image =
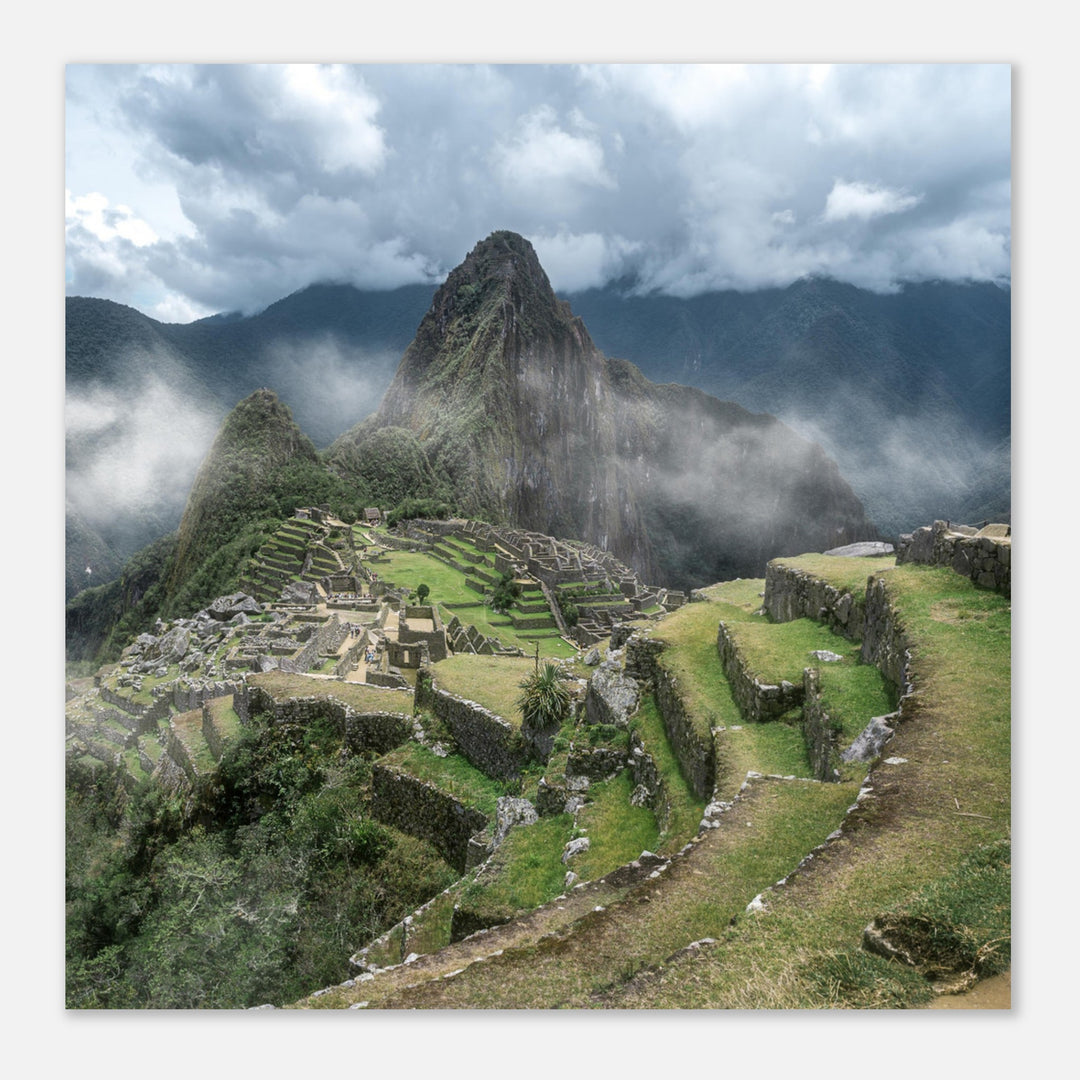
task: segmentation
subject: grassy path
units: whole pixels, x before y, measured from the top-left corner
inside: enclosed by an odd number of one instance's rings
[[[382,999],[378,1005],[390,1008],[528,1008],[585,1007],[597,1003],[598,996],[647,966],[660,962],[699,939],[722,934],[733,918],[739,918],[754,896],[794,869],[804,855],[836,828],[856,794],[853,786],[761,779],[685,856],[673,860],[666,871],[633,890],[619,903],[597,904],[564,931],[537,942],[504,950],[481,966],[468,967],[454,978],[423,982]]]

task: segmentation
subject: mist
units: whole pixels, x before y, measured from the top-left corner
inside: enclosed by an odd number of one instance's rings
[[[939,519],[975,524],[984,520],[1009,521],[1011,516],[1010,479],[1011,440],[1007,437],[995,440],[957,423],[942,424],[937,416],[921,414],[878,418],[874,443],[860,447],[844,446],[836,436],[838,419],[830,425],[824,418],[787,414],[781,419],[805,438],[817,443],[837,462],[841,473],[861,500],[870,518],[885,536],[893,538]]]
[[[66,401],[66,500],[118,555],[126,556],[158,536],[176,528],[196,472],[211,445],[224,413],[222,409],[150,372],[132,378],[121,390],[96,384],[69,390]]]
[[[332,334],[301,342],[279,341],[266,348],[259,359],[265,374],[265,385],[273,389],[290,408],[296,422],[317,447],[323,448],[377,409],[400,361],[400,355],[387,351],[366,350],[343,345]]]

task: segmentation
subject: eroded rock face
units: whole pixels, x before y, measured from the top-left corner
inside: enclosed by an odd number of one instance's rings
[[[228,596],[219,597],[213,601],[207,610],[215,618],[221,621],[228,621],[240,614],[252,615],[261,613],[262,607],[255,599],[245,593],[236,593]]]
[[[536,823],[539,817],[536,807],[527,799],[506,796],[498,798],[496,806],[496,825],[495,832],[491,846],[493,850],[499,846],[513,827],[520,825],[528,825]]]
[[[639,704],[639,689],[635,680],[626,676],[617,668],[604,665],[599,668],[590,679],[585,701],[585,722],[592,724],[609,724],[624,728]]]
[[[877,758],[894,733],[894,729],[889,722],[895,721],[899,714],[895,713],[885,716],[874,717],[846,751],[841,752],[841,760],[846,763],[855,762],[869,762]]]
[[[688,387],[651,384],[632,363],[603,356],[567,303],[557,299],[530,243],[518,234],[498,232],[479,243],[439,289],[376,414],[339,438],[328,451],[334,469],[347,478],[363,479],[364,463],[380,459],[380,440],[393,431],[410,457],[429,462],[452,483],[457,504],[466,515],[502,520],[549,535],[575,536],[607,549],[646,579],[685,589],[736,576],[757,576],[770,556],[797,553],[876,534],[857,498],[824,452],[773,417],[751,412]],[[417,493],[433,481],[417,471]]]

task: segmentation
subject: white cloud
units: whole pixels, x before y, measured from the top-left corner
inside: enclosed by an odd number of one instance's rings
[[[271,113],[308,133],[313,151],[322,167],[333,174],[350,169],[371,174],[382,168],[387,152],[383,132],[374,120],[379,108],[377,100],[350,78],[349,70],[341,65],[296,64],[285,67],[281,73],[281,98],[271,104]]]
[[[65,189],[65,220],[67,229],[80,226],[99,240],[107,242],[119,238],[126,240],[138,247],[144,247],[157,242],[158,236],[148,223],[138,218],[129,207],[122,205],[110,208],[109,199],[98,191],[79,196],[73,195],[70,189]]]
[[[884,186],[856,181],[848,182],[837,179],[826,200],[824,220],[828,222],[840,221],[854,218],[864,221],[886,215],[904,212],[918,205],[922,201],[923,195],[908,195],[902,191],[890,189]]]
[[[554,234],[537,234],[529,237],[553,287],[558,290],[572,292],[600,286],[623,271],[627,257],[641,250],[642,245],[618,236],[608,237],[598,233],[573,234],[565,231]]]
[[[75,64],[68,69],[67,162],[73,200],[98,192],[104,205],[80,204],[68,230],[69,293],[106,296],[150,310],[159,302],[177,313],[179,296],[198,309],[252,311],[318,279],[349,280],[372,288],[436,280],[493,230],[507,228],[535,238],[552,277],[566,288],[595,283],[599,274],[645,270],[648,284],[685,295],[706,288],[757,288],[820,272],[885,289],[934,274],[976,279],[1008,261],[1011,85],[1008,65],[474,65],[228,65],[139,67]]]
[[[581,133],[573,134],[560,126],[555,110],[550,105],[541,105],[521,118],[516,134],[511,139],[499,141],[492,150],[492,159],[504,186],[531,194],[542,193],[545,187],[552,184],[572,184],[611,189],[617,186],[605,167],[603,149],[577,110],[571,117],[571,124]]]

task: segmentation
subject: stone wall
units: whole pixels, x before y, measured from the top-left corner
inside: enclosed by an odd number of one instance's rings
[[[416,707],[428,709],[446,725],[462,754],[477,768],[489,776],[498,779],[510,779],[519,775],[526,761],[527,753],[523,740],[507,721],[476,703],[454,696],[436,686],[430,668],[422,667],[418,672],[415,700]]]
[[[271,714],[275,723],[304,726],[320,720],[330,720],[350,753],[358,753],[369,750],[382,754],[389,752],[409,739],[413,731],[411,713],[404,711],[409,696],[402,693],[403,709],[401,713],[382,711],[360,711],[329,696],[294,697],[278,700],[261,687],[250,687],[242,694],[234,695],[234,707],[243,722],[248,723],[252,712]]]
[[[639,733],[634,732],[631,737],[631,752],[629,763],[634,789],[631,796],[631,804],[645,806],[652,810],[660,832],[663,833],[667,829],[670,819],[670,797],[665,783],[654,760]]]
[[[865,595],[854,595],[848,591],[842,591],[802,570],[773,561],[767,565],[763,607],[774,622],[786,622],[801,618],[808,618],[821,623],[852,641],[861,641],[865,616]]]
[[[461,873],[465,873],[471,838],[487,827],[488,820],[481,812],[467,806],[428,783],[391,767],[375,764],[372,771],[372,789],[371,812],[375,819],[415,836],[430,841],[451,866]]]
[[[680,692],[675,677],[662,666],[662,655],[667,643],[659,639],[645,637],[635,633],[626,640],[625,674],[651,688],[670,744],[684,776],[698,798],[709,800],[715,787],[716,753],[711,734],[706,739],[695,726]]]
[[[989,525],[980,529],[939,520],[932,525],[901,536],[897,548],[897,564],[914,563],[938,566],[948,566],[977,585],[1011,596],[1011,528],[1007,525]]]
[[[225,681],[216,680],[197,683],[178,680],[173,686],[170,699],[174,708],[180,712],[186,712],[201,707],[207,702],[215,698],[234,694],[244,685],[240,679]]]
[[[835,740],[837,729],[823,707],[821,701],[819,672],[814,668],[805,668],[803,681],[804,697],[802,724],[804,738],[814,777],[819,780],[826,781],[835,779],[834,773],[840,759]]]
[[[101,684],[98,690],[102,699],[118,708],[137,722],[137,730],[145,733],[154,731],[158,720],[165,719],[170,715],[169,698],[164,695],[156,698],[152,704],[137,703]]]
[[[802,683],[796,685],[784,680],[777,684],[762,683],[749,669],[737,646],[733,633],[724,622],[719,621],[717,642],[721,666],[731,687],[733,696],[745,721],[756,722],[773,720],[787,712],[802,705],[804,692]]]
[[[716,768],[715,748],[711,735],[704,737],[696,729],[679,690],[675,677],[661,666],[653,687],[654,696],[669,740],[683,773],[697,797],[708,800],[715,786]]]
[[[900,694],[906,694],[910,688],[907,681],[907,667],[910,656],[909,643],[905,629],[889,600],[886,575],[876,575],[871,578],[867,588],[865,629],[862,642],[861,657],[864,662],[874,664],[898,690]]]

